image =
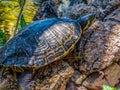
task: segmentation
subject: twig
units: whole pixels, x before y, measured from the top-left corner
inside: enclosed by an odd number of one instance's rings
[[[100,71],[101,76],[102,74],[102,79],[104,79],[107,83],[110,87],[109,79],[108,81],[107,77],[109,75],[106,74],[102,71]]]
[[[14,35],[15,37],[18,27],[19,21],[21,17],[22,13],[26,0],[24,0],[22,4],[21,6],[20,4],[20,11],[17,19],[16,24],[14,31]],[[18,1],[19,1],[20,0],[18,0]]]

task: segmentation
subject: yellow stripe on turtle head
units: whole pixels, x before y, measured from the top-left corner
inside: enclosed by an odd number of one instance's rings
[[[96,18],[97,17],[93,14],[89,14],[87,15],[82,17],[78,19],[77,20],[77,21],[80,25],[82,30],[85,31],[95,22]]]

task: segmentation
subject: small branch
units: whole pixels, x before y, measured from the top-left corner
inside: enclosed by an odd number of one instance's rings
[[[16,24],[14,31],[14,35],[15,37],[18,27],[19,21],[21,17],[22,13],[26,0],[24,0],[22,4],[21,6],[20,4],[20,11],[17,19]],[[19,1],[20,0],[18,0],[18,1]]]
[[[109,79],[108,81],[107,77],[109,75],[106,74],[102,71],[100,71],[101,76],[102,74],[102,79],[104,79],[107,83],[110,87]]]

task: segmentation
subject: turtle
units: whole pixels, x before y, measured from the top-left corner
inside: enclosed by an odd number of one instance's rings
[[[10,69],[14,72],[26,72],[27,69],[27,73],[24,73],[23,78],[24,76],[29,74],[29,76],[31,76],[29,72],[28,73],[29,70],[33,72],[37,69],[41,68],[47,65],[51,64],[56,61],[60,60],[70,53],[70,52],[74,50],[76,45],[80,39],[83,32],[87,30],[95,21],[96,19],[96,15],[91,13],[90,14],[83,16],[75,20],[68,18],[51,18],[43,20],[37,21],[35,21],[26,26],[23,30],[8,41],[5,45],[5,46],[0,49],[0,63],[2,67],[6,69]],[[23,86],[24,85],[20,85],[23,89],[24,90],[25,90]]]

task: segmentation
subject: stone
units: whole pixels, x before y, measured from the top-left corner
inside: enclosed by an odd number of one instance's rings
[[[88,89],[81,85],[79,85],[79,86],[74,84],[74,83],[69,81],[67,84],[66,89],[64,90],[88,90]]]
[[[84,58],[83,64],[79,64],[81,65],[79,69],[80,69],[81,72],[87,73],[86,76],[87,77],[82,84],[83,85],[89,89],[96,90],[98,90],[98,87],[100,87],[104,84],[107,84],[113,86],[119,87],[120,85],[119,77],[120,75],[120,63],[119,65],[120,59],[120,24],[118,20],[119,20],[119,11],[118,13],[119,7],[114,13],[116,14],[113,14],[108,17],[106,22],[96,21],[93,28],[93,32],[91,36],[87,41],[86,46],[85,44],[84,54],[86,58]],[[102,70],[106,76],[107,80],[106,79],[102,79],[103,77],[99,72]],[[116,15],[114,16],[112,18],[112,15]],[[115,19],[110,19],[113,18]],[[79,77],[78,78],[79,80]]]
[[[118,0],[87,0],[88,4],[80,3],[73,6],[71,6],[65,10],[64,9],[63,16],[68,17],[74,19],[75,19],[84,15],[89,14],[87,13],[92,13],[96,14],[97,18],[97,19],[102,20],[104,19],[102,18],[104,18],[113,11],[117,9],[119,7],[120,3],[120,1]]]
[[[100,3],[97,7],[93,5],[89,4],[90,5],[82,4],[77,4],[79,5],[69,7],[63,14],[63,16],[66,16],[75,19],[86,14],[91,13],[91,12],[96,14],[98,19],[93,26],[89,28],[88,32],[87,32],[83,34],[84,40],[87,40],[84,46],[83,54],[84,58],[79,59],[73,58],[71,59],[67,58],[67,60],[57,62],[53,63],[52,64],[38,70],[38,74],[36,76],[36,80],[37,78],[39,82],[37,84],[35,88],[37,90],[62,90],[69,89],[82,90],[80,84],[81,86],[81,84],[85,86],[83,90],[87,90],[86,87],[89,89],[98,89],[97,87],[101,85],[106,84],[114,79],[114,82],[111,82],[110,85],[115,86],[113,85],[118,85],[119,80],[118,80],[120,75],[119,74],[120,65],[116,63],[118,63],[120,59],[120,32],[119,13],[119,9],[118,7],[118,11],[113,12],[113,13],[109,15],[107,14],[112,12],[112,10],[113,10],[117,8],[119,4],[119,1],[116,1],[116,3],[105,2],[105,0],[104,0],[105,6]],[[106,80],[101,80],[103,76],[98,72],[102,71],[105,73],[106,77],[109,81],[106,82]],[[71,52],[70,57],[74,57],[76,53]],[[98,20],[104,20],[104,22],[100,21]],[[106,19],[103,18],[107,15]],[[90,35],[87,33],[90,32]],[[79,47],[77,47],[78,49],[79,51]]]
[[[74,72],[73,68],[69,66],[70,67],[65,68],[67,69],[62,70],[49,78],[42,81],[41,83],[37,83],[37,84],[35,88],[35,90],[65,90],[66,86],[66,84],[69,79],[73,74]]]
[[[8,74],[6,78],[4,77],[1,78],[0,76],[0,90],[18,90],[18,87],[17,82],[13,76],[9,74]]]
[[[81,52],[81,47],[78,46],[76,52],[73,52],[64,59],[66,60],[61,60],[50,64],[37,70],[34,76],[34,78],[37,82],[35,89],[36,90],[68,90],[72,88],[74,90],[80,90],[95,89],[99,89],[96,87],[98,87],[104,84],[108,84],[108,82],[111,86],[115,86],[119,87],[120,86],[119,82],[120,70],[120,19],[119,10],[118,6],[120,1],[118,0],[109,0],[114,2],[107,2],[104,0],[96,0],[96,3],[100,3],[96,5],[91,2],[89,2],[89,6],[88,4],[80,4],[68,7],[64,13],[63,12],[63,16],[69,17],[73,19],[75,19],[79,17],[89,13],[93,13],[97,15],[97,19],[93,26],[90,27],[83,35],[83,39],[85,43],[82,48],[83,48],[83,55],[79,56]],[[100,1],[104,1],[104,5],[102,5]],[[116,11],[112,12],[112,11],[117,8],[118,8]],[[86,0],[88,1],[94,1],[95,3],[95,0]],[[101,79],[104,77],[106,79]],[[6,82],[4,84],[8,82],[4,81]],[[3,84],[0,84],[2,86]],[[61,0],[56,0],[59,1]],[[105,19],[103,18],[106,17]],[[102,76],[101,74],[102,71]],[[112,81],[114,82],[109,82]]]
[[[96,7],[82,3],[80,4],[79,4],[75,6],[72,7],[72,6],[67,9],[66,10],[63,14],[64,17],[68,17],[74,19],[76,19],[85,15],[89,13],[93,13],[96,14],[97,18],[100,14],[100,12],[97,12],[98,10]],[[89,10],[88,11],[88,9],[89,9]]]
[[[114,62],[119,60],[120,56],[119,58],[120,48],[119,49],[120,44],[120,36],[119,31],[120,33],[120,27],[119,23],[115,24],[115,23],[111,21],[109,22],[110,21],[104,22],[106,23],[100,22],[99,21],[95,23],[94,27],[96,27],[96,29],[94,29],[94,31],[91,36],[87,41],[86,45],[85,46],[84,53],[85,57],[83,62],[84,62],[80,67],[80,71],[84,71],[85,72],[86,70],[87,74],[89,72],[93,72],[97,70],[103,69],[110,65]],[[84,66],[84,70],[83,68]]]
[[[120,73],[120,66],[119,65],[115,63],[116,64],[112,64],[112,65],[108,67],[104,70],[101,72],[104,72],[105,76],[106,75],[104,79],[104,77],[101,73],[97,72],[99,73],[96,72],[96,74],[94,73],[87,77],[87,78],[83,83],[84,86],[90,89],[94,90],[98,90],[98,87],[100,87],[104,84],[105,85],[113,86],[113,87],[117,84],[119,83]],[[95,77],[96,75],[97,77],[98,78]]]
[[[116,9],[116,10],[111,13],[113,14],[111,14],[106,17],[105,17],[104,21],[105,21],[109,20],[114,21],[119,23],[120,21],[120,8]]]
[[[103,9],[107,7],[107,5],[116,6],[120,4],[120,1],[118,0],[88,0],[88,3],[93,5],[97,7],[99,6],[103,8]]]

